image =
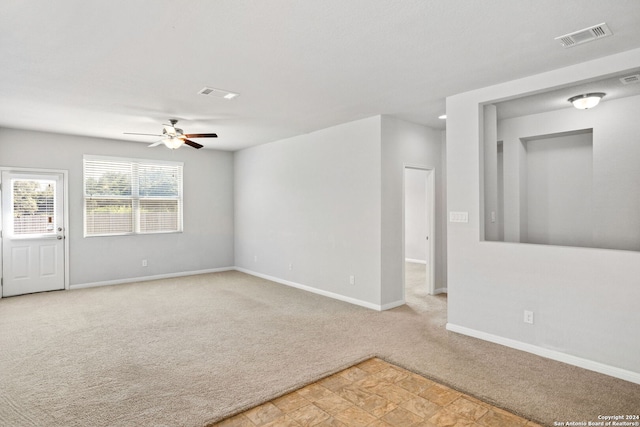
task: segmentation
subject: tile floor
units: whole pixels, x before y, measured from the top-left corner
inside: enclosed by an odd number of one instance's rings
[[[215,424],[219,427],[240,427],[307,426],[326,427],[331,426],[378,427],[540,427],[539,425],[381,360],[373,358],[286,395]]]

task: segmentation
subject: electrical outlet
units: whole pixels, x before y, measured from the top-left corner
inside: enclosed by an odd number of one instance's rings
[[[256,255],[254,255],[254,262],[257,262],[258,260],[258,256]]]
[[[291,262],[289,265],[289,271],[292,271],[293,269],[293,265]]]
[[[349,281],[350,285],[354,285],[355,283],[355,276],[351,275],[349,277]]]
[[[148,265],[147,261],[148,260],[144,259],[142,261],[142,267],[147,267]]]
[[[532,311],[525,310],[524,313],[524,322],[530,324],[534,324],[534,312]]]

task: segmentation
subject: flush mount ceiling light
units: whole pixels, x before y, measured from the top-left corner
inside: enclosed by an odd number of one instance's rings
[[[438,119],[445,120],[446,120],[447,116],[446,114],[442,114],[444,115],[440,115],[438,118]]]
[[[597,106],[600,101],[606,94],[604,93],[589,93],[585,94],[574,96],[567,100],[572,103],[575,108],[580,109],[588,109]]]

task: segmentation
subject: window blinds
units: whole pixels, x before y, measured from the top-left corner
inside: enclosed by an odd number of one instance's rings
[[[183,164],[178,162],[162,162],[153,160],[131,159],[97,156],[84,156],[84,196],[85,236],[97,236],[147,233],[182,232],[182,218]]]
[[[13,233],[17,235],[40,234],[55,234],[54,226],[55,222],[55,181],[32,179],[12,179],[11,184],[13,212]]]

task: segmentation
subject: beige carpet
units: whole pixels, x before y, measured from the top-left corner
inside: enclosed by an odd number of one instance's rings
[[[595,420],[599,414],[638,413],[640,398],[640,386],[446,331],[446,297],[427,297],[418,292],[408,291],[409,305],[381,313],[344,303],[235,272],[228,272],[149,282],[0,299],[0,426],[174,426],[199,427],[280,395],[374,355],[539,422],[550,424],[554,421]]]

